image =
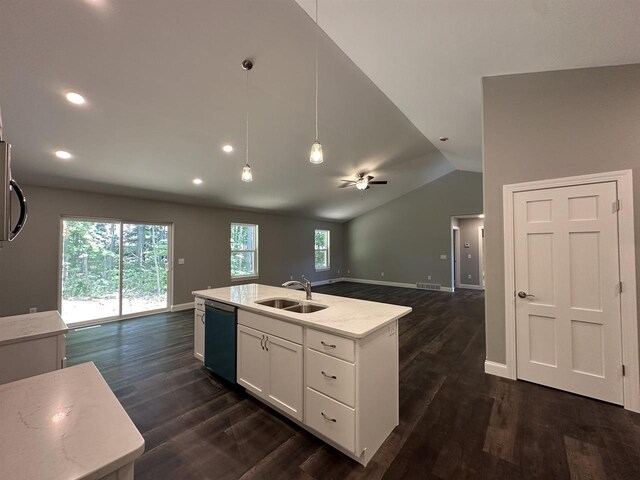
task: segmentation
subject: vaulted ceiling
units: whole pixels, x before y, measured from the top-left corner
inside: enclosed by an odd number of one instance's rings
[[[640,62],[640,2],[585,0],[480,1],[476,0],[319,0],[320,32],[306,11],[313,15],[314,0],[73,0],[46,2],[39,0],[0,0],[0,96],[5,138],[14,145],[14,176],[25,183],[123,194],[209,205],[269,210],[345,221],[457,169],[481,171],[481,76]],[[316,167],[308,162],[309,148],[314,139],[314,50],[317,35],[319,54],[319,121],[326,162]],[[250,160],[254,175],[253,183],[240,182],[245,150],[245,73],[239,64],[249,56],[256,64],[250,75]],[[337,189],[341,179],[353,177],[363,171],[390,183],[361,193],[353,189]],[[86,95],[87,104],[78,108],[66,102],[63,94],[71,89]],[[68,150],[74,157],[66,162],[53,157],[54,150]],[[236,148],[230,155],[220,149],[227,142]],[[203,179],[202,186],[191,183],[195,177]],[[440,135],[451,139],[440,143]]]
[[[21,182],[223,206],[270,210],[338,220],[351,218],[453,170],[449,162],[402,113],[323,32],[319,31],[319,135],[324,147],[325,163],[316,166],[309,163],[309,150],[315,138],[314,113],[315,24],[293,0],[178,1],[174,0],[71,0],[51,2],[39,0],[0,0],[0,95],[5,139],[13,143],[14,175]],[[248,56],[256,63],[250,74],[250,160],[255,181],[244,184],[239,178],[245,159],[245,73],[240,64]],[[337,189],[342,178],[353,178],[359,172],[367,172],[390,183],[361,193],[355,189]],[[63,95],[70,89],[84,94],[88,104],[78,107],[68,104]],[[61,148],[74,156],[65,162],[55,158],[52,153]],[[236,150],[226,155],[220,148],[229,142]],[[191,183],[195,177],[203,179],[202,186]]]
[[[640,1],[632,0],[319,0],[319,25],[336,43],[446,157],[457,169],[482,171],[482,106],[481,77],[486,76],[634,63],[640,62]],[[315,16],[315,0],[296,0],[311,16]],[[446,144],[438,141],[440,136],[450,137]]]

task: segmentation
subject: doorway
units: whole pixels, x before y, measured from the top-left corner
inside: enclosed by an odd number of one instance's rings
[[[169,256],[171,251],[171,230],[169,224],[130,223],[117,220],[96,220],[77,218],[63,218],[61,222],[61,243],[59,308],[64,321],[75,326],[91,324],[131,317],[146,313],[168,311],[171,285]]]
[[[484,215],[480,214],[452,216],[451,221],[451,235],[452,240],[451,249],[451,276],[453,289],[467,289],[484,290]]]
[[[635,280],[635,247],[633,239],[633,202],[631,170],[504,186],[505,224],[505,288],[507,348],[506,376],[525,380],[621,405],[637,412],[640,408],[638,365],[637,310]]]

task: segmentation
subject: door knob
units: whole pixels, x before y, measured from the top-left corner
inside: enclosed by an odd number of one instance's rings
[[[521,291],[517,293],[518,297],[523,299],[529,297],[535,298],[534,297],[536,296],[532,294],[528,294],[522,291]]]

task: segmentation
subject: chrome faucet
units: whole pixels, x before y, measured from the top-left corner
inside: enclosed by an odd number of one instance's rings
[[[302,278],[305,282],[295,281],[297,280],[288,281],[282,284],[282,287],[290,287],[295,285],[303,287],[306,293],[306,300],[310,300],[312,299],[311,288],[311,282],[307,280],[303,275]]]

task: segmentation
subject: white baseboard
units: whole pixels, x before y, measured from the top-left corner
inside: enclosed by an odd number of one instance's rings
[[[189,302],[187,303],[179,304],[171,306],[171,312],[183,311],[184,310],[194,309],[195,307],[195,302]]]
[[[484,290],[484,288],[478,285],[464,284],[460,284],[455,288],[465,289]]]
[[[375,280],[352,278],[348,277],[344,277],[339,280],[341,281],[376,285],[387,286],[405,288],[418,289],[416,284],[408,283],[394,282]],[[452,292],[452,288],[442,286],[439,291],[444,292]],[[438,291],[436,290],[427,290],[430,291]]]
[[[485,367],[485,373],[506,378],[510,378],[508,374],[507,365],[505,364],[495,362],[487,360],[485,360],[484,369]]]

